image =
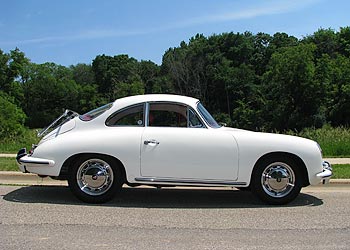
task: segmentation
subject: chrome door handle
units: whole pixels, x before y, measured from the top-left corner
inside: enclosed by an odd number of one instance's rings
[[[154,140],[148,140],[144,141],[144,143],[145,145],[152,144],[158,145],[160,143],[158,141]]]

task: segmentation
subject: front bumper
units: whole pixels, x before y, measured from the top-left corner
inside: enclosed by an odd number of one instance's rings
[[[28,155],[25,148],[22,148],[18,153],[16,157],[17,162],[21,171],[25,173],[26,172],[28,172],[27,168],[44,167],[52,167],[56,164],[55,163],[53,160],[40,158],[32,157],[29,153]]]
[[[321,184],[325,184],[329,183],[329,181],[333,173],[332,172],[332,168],[330,163],[326,161],[325,161],[322,163],[323,167],[323,171],[317,174],[316,173],[316,177],[323,183]]]

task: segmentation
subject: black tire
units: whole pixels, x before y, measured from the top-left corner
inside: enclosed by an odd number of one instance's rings
[[[247,187],[234,187],[240,191],[251,191],[251,187],[249,186]]]
[[[279,205],[287,204],[296,198],[300,192],[302,185],[302,179],[301,172],[298,165],[292,159],[279,157],[271,157],[260,162],[256,165],[254,169],[252,174],[251,185],[251,191],[260,199],[268,204]]]
[[[89,203],[104,203],[112,199],[119,190],[120,192],[123,182],[121,167],[116,160],[110,157],[101,155],[86,155],[77,159],[73,164],[69,172],[68,183],[71,190],[76,197],[82,201]]]

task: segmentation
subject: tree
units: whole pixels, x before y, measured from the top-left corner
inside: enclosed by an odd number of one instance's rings
[[[323,58],[322,63],[326,62],[327,67],[320,68],[326,82],[327,92],[327,120],[333,125],[338,126],[342,125],[349,126],[350,124],[350,59],[342,55],[338,55],[335,59],[327,58]],[[321,61],[319,64],[321,65]]]
[[[289,35],[283,32],[278,32],[274,34],[271,40],[269,45],[270,49],[273,53],[274,52],[282,48],[285,48],[294,46],[298,45],[298,40],[297,38],[293,36],[289,36]]]
[[[191,38],[189,44],[182,42],[179,48],[170,49],[163,55],[163,64],[162,66],[167,73],[174,86],[176,93],[196,97],[200,99],[205,103],[207,102],[208,90],[208,79],[206,70],[207,62],[207,39],[202,35],[197,34],[195,37]]]
[[[158,78],[160,75],[160,67],[156,64],[150,61],[146,61],[142,60],[139,64],[139,69],[138,71],[141,79],[145,87],[145,91],[143,91],[147,94],[154,93],[154,89],[156,86]]]
[[[261,76],[266,70],[267,65],[270,59],[272,53],[270,52],[272,51],[269,46],[272,40],[272,37],[268,34],[262,33],[258,33],[258,34],[254,36],[254,51],[252,57],[252,65],[255,69],[255,73],[259,76]]]
[[[30,77],[27,80],[24,85],[25,100],[26,100],[24,107],[25,112],[28,116],[27,122],[28,126],[37,128],[46,126],[66,109],[76,110],[79,106],[79,87],[72,78],[73,78],[72,73],[69,69],[63,66],[52,63],[39,64],[41,65],[32,64],[29,70]]]
[[[0,138],[12,138],[23,133],[24,129],[24,124],[26,116],[22,110],[14,104],[12,98],[2,91],[0,91],[0,108],[1,106],[0,113]]]
[[[5,91],[6,91],[8,87],[7,88],[8,82],[8,63],[10,59],[10,57],[7,53],[6,55],[1,49],[0,52],[0,90]]]
[[[334,30],[330,29],[320,29],[317,31],[312,35],[304,39],[304,42],[311,43],[315,44],[316,46],[315,54],[316,58],[320,58],[325,54],[329,55],[331,57],[335,57],[339,49],[339,46],[338,37]]]
[[[140,87],[143,83],[138,73],[138,64],[137,60],[133,58],[129,58],[128,55],[120,55],[112,57],[103,55],[101,56],[97,56],[93,61],[92,65],[92,69],[95,75],[96,82],[98,86],[98,90],[101,95],[108,101],[113,101],[118,98],[126,95],[137,94],[144,94],[144,87]]]
[[[343,55],[349,57],[350,55],[350,27],[348,26],[346,27],[341,27],[340,30],[339,35],[338,33],[339,39],[339,52]]]
[[[95,82],[95,78],[93,70],[92,71],[92,66],[90,65],[79,63],[79,64],[71,66],[70,67],[71,72],[72,70],[73,79],[76,83],[82,86],[87,85],[94,85],[96,81]]]
[[[273,54],[270,62],[268,71],[263,75],[263,90],[265,94],[266,100],[265,112],[268,129],[276,129],[280,131],[287,129],[295,129],[299,130],[305,127],[315,126],[319,125],[317,120],[320,110],[321,103],[320,94],[321,85],[315,81],[315,76],[314,53],[315,47],[312,45],[305,45],[301,44],[297,46],[288,47]]]
[[[23,77],[26,68],[29,63],[29,59],[24,56],[26,55],[17,48],[14,50],[10,51],[10,53],[6,54],[0,49],[0,89],[6,93],[14,98],[14,104],[21,105],[23,101],[23,91],[21,83],[23,82]]]

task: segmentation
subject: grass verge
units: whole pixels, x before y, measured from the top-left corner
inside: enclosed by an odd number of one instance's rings
[[[19,171],[19,169],[15,159],[14,158],[4,157],[0,157],[0,171]]]
[[[335,179],[350,179],[350,164],[343,164],[339,165],[332,165],[333,169],[333,174],[332,178]]]
[[[350,179],[350,164],[343,164],[339,165],[335,164],[337,165],[332,165],[333,169],[333,179]],[[2,158],[0,156],[0,171],[19,171],[18,167],[14,158],[10,158],[6,157]]]
[[[324,126],[323,128],[317,129],[307,128],[298,133],[292,131],[288,131],[287,134],[289,134],[311,139],[318,142],[322,149],[324,157],[350,157],[350,129],[343,127],[336,127],[334,128],[330,126]]]

